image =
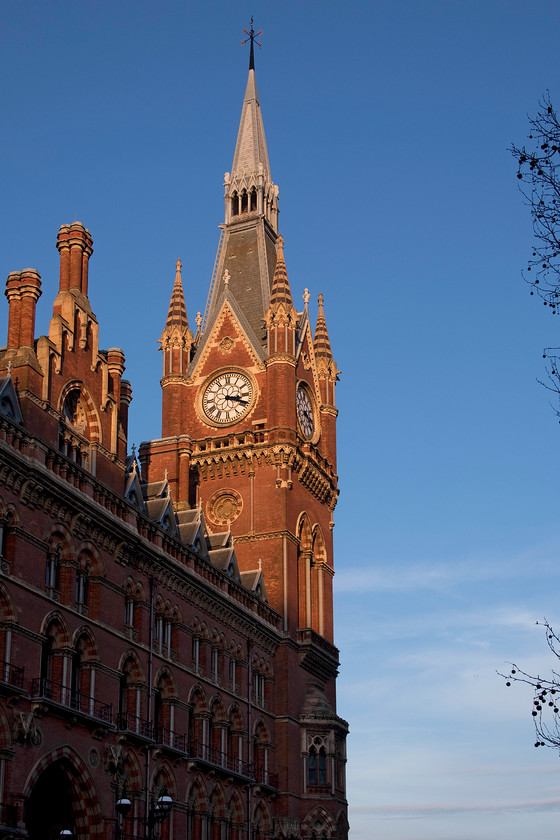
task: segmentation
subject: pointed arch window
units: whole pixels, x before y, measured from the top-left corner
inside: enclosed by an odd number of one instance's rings
[[[239,214],[239,197],[237,191],[234,191],[232,195],[231,204],[231,213],[233,217]]]
[[[60,545],[55,548],[47,551],[45,578],[45,583],[47,594],[57,600],[59,599],[60,579],[61,551]]]
[[[75,600],[78,611],[87,616],[88,606],[89,572],[89,564],[86,563],[78,569],[76,576],[76,583]]]
[[[309,786],[323,786],[327,784],[327,771],[326,750],[321,738],[316,737],[309,749],[308,760],[308,782]]]

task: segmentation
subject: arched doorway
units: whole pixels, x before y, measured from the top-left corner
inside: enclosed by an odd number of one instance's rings
[[[56,762],[45,769],[38,779],[26,804],[25,815],[26,826],[29,834],[29,840],[59,840],[60,832],[64,829],[68,829],[75,833],[75,798],[72,784],[60,762]]]
[[[76,840],[91,840],[96,837],[101,837],[102,827],[101,811],[94,783],[86,767],[78,756],[69,747],[61,747],[49,756],[44,757],[36,767],[30,778],[26,787],[27,795],[24,814],[24,818],[29,840],[59,840],[61,830],[70,830]]]

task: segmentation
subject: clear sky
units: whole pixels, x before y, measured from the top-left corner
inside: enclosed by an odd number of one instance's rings
[[[338,713],[350,722],[348,789],[352,840],[554,840],[560,817],[560,761],[552,750],[534,750],[529,693],[504,686],[494,671],[513,659],[535,671],[549,667],[544,638],[534,621],[546,617],[560,626],[560,547],[558,446],[560,427],[536,378],[543,375],[542,347],[560,343],[559,323],[525,287],[520,271],[531,251],[531,220],[518,192],[509,143],[525,141],[528,117],[547,88],[560,109],[559,54],[560,6],[556,0],[444,0],[356,2],[210,0],[189,2],[3,0],[0,6],[0,242],[0,272],[36,267],[44,278],[36,333],[46,333],[58,279],[57,229],[78,218],[92,231],[95,251],[90,264],[90,298],[101,325],[101,345],[123,347],[133,388],[130,442],[159,436],[161,359],[156,343],[165,322],[177,257],[181,257],[189,318],[204,308],[223,215],[223,172],[230,170],[247,73],[248,51],[239,44],[252,13],[264,32],[255,65],[273,178],[280,188],[280,224],[294,300],[309,286],[313,303],[322,291],[331,342],[342,377],[338,388],[340,500],[336,514],[336,631],[341,654]],[[5,342],[7,309],[1,307],[0,344]]]

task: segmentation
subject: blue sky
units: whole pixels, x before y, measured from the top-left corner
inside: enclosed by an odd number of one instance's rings
[[[156,352],[173,284],[175,260],[181,257],[189,318],[204,308],[223,214],[222,177],[231,164],[247,71],[247,51],[239,42],[252,13],[264,32],[256,69],[273,178],[280,188],[280,224],[294,300],[309,286],[313,302],[322,291],[331,341],[342,375],[338,389],[340,501],[336,511],[336,630],[342,656],[338,712],[350,722],[348,786],[352,840],[516,840],[556,838],[560,808],[560,763],[553,750],[534,750],[529,693],[505,688],[494,672],[511,659],[536,672],[551,666],[537,619],[560,622],[558,424],[541,386],[543,346],[560,344],[557,321],[529,293],[519,274],[531,249],[530,217],[520,197],[508,145],[526,139],[528,118],[546,88],[560,108],[558,68],[559,3],[449,0],[350,2],[105,2],[68,3],[4,0],[0,7],[1,270],[5,274],[31,265],[42,273],[44,294],[38,306],[37,333],[46,333],[58,278],[57,229],[79,218],[93,233],[95,251],[90,264],[90,298],[101,325],[102,345],[123,347],[132,384],[131,443],[159,436],[161,356]],[[0,328],[5,341],[6,306]]]

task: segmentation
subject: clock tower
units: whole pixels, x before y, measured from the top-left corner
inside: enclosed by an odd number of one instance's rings
[[[311,320],[308,289],[303,290],[300,312],[294,304],[278,222],[279,189],[272,180],[252,54],[232,167],[224,176],[225,211],[206,308],[190,327],[179,260],[167,318],[160,340],[163,359],[162,394],[162,438],[141,445],[142,474],[149,484],[167,479],[177,514],[199,508],[211,535],[232,534],[241,579],[259,581],[270,607],[279,615],[280,636],[274,655],[274,676],[268,706],[273,714],[275,762],[280,779],[277,809],[288,828],[274,836],[301,836],[287,830],[298,824],[304,837],[313,837],[312,819],[332,827],[328,837],[346,837],[346,806],[344,777],[346,724],[336,713],[335,683],[339,662],[333,639],[333,513],[337,499],[335,386],[339,375],[328,336],[323,299],[319,294],[315,327]]]

